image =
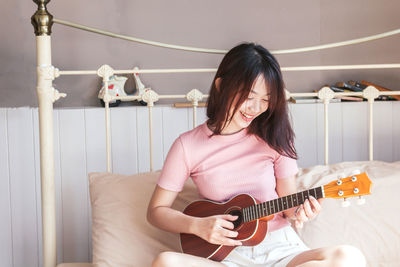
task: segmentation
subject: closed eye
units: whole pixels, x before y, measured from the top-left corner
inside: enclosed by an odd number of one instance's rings
[[[269,99],[262,99],[263,102],[269,102]],[[252,100],[255,98],[248,97],[247,100]]]

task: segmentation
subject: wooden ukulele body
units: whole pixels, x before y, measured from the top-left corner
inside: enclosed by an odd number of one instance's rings
[[[234,239],[241,241],[244,246],[254,246],[260,243],[264,239],[267,232],[267,221],[272,219],[273,215],[248,222],[243,222],[242,209],[259,203],[253,197],[247,194],[241,194],[236,196],[228,201],[223,203],[219,203],[207,200],[200,200],[193,202],[184,209],[183,213],[195,217],[206,217],[215,215],[228,214],[237,215],[240,217],[235,221],[233,222],[235,226],[234,230],[238,232],[238,236]],[[181,233],[180,236],[182,251],[185,253],[210,259],[216,261],[222,261],[236,246],[228,246],[212,244],[195,235]]]

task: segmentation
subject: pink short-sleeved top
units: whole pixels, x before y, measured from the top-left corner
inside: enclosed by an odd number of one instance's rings
[[[172,191],[180,192],[186,180],[191,177],[196,185],[199,192],[200,197],[219,202],[224,202],[241,193],[248,193],[258,200],[264,202],[278,197],[276,190],[276,179],[283,179],[294,175],[299,171],[295,160],[281,155],[271,148],[262,140],[244,129],[236,133],[228,135],[217,135],[210,137],[212,132],[205,123],[181,135],[176,139],[167,155],[158,183],[161,188]],[[269,223],[269,231],[274,231],[290,224],[279,213]]]

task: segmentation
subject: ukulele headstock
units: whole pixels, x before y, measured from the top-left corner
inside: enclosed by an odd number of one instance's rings
[[[357,197],[370,194],[371,190],[372,183],[365,171],[364,173],[352,175],[344,178],[340,178],[327,184],[323,186],[324,192],[326,198],[336,198],[334,199],[353,197]]]

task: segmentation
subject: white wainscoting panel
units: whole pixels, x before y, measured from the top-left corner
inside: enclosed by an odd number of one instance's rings
[[[400,101],[394,101],[396,102],[392,102],[392,115],[393,135],[392,133],[393,145],[392,149],[393,155],[393,161],[399,161],[400,159]]]
[[[392,106],[392,102],[376,102],[373,107],[373,138],[373,150],[374,160],[389,161],[389,162],[393,161],[393,153],[388,153],[388,151],[392,151],[393,145],[393,116],[392,112],[393,108]]]
[[[328,107],[328,143],[329,147],[328,152],[328,163],[337,163],[343,161],[343,142],[342,115],[342,110],[341,103],[331,103]],[[317,144],[318,148],[318,164],[324,165],[325,150],[324,139],[325,141],[324,118],[324,106],[321,102],[317,106],[317,132],[318,140]]]
[[[204,107],[199,107],[201,108],[197,108],[196,117],[197,123],[196,127],[197,126],[203,123],[207,120],[206,112],[206,108]],[[188,128],[191,129],[193,128],[193,108],[189,108],[188,111]]]
[[[106,157],[106,138],[105,113],[103,109],[88,108],[84,110],[85,122],[85,129],[86,151],[86,161],[87,173],[96,172],[105,172],[107,168]],[[92,220],[91,215],[91,208],[88,204],[89,214],[89,257],[89,263],[92,259],[92,244],[91,240],[92,240],[91,224]]]
[[[41,214],[41,191],[40,160],[40,156],[39,137],[38,110],[34,109],[36,110],[32,110],[33,130],[34,153],[35,176],[36,192],[36,213],[39,215]],[[38,243],[38,252],[41,256],[43,252],[42,241],[42,217],[37,215],[37,221]],[[39,266],[43,266],[42,261],[42,257],[39,257]]]
[[[89,201],[87,172],[86,161],[85,124],[84,109],[65,109],[59,111],[59,128],[61,169],[62,191],[63,243],[64,250],[63,255],[63,260],[67,262],[89,262],[89,212],[88,205]]]
[[[13,233],[12,224],[11,207],[10,182],[9,157],[8,155],[9,147],[8,141],[7,114],[7,109],[0,109],[0,219],[0,241],[1,239],[0,248],[0,262],[5,266],[13,266]]]
[[[37,220],[39,214],[37,214],[36,200],[37,192],[35,176],[35,166],[33,128],[33,114],[32,109],[26,108],[19,108],[17,109],[8,109],[8,114],[7,118],[9,161],[10,185],[12,233],[12,244],[13,262],[14,266],[39,266],[39,242]]]
[[[103,109],[93,108],[87,108],[84,110],[85,120],[85,131],[86,149],[87,171],[88,173],[93,172],[105,172],[107,168],[106,157],[106,138],[105,113]]]
[[[178,136],[182,133],[187,131],[193,127],[189,128],[188,121],[188,114],[187,109],[180,109],[172,107],[163,107],[162,113],[163,135],[163,152],[164,158],[166,157],[170,147]]]
[[[112,166],[113,166],[112,171],[116,173],[127,174],[137,173],[138,167],[137,137],[136,116],[136,107],[126,107],[124,108],[115,108],[111,109],[111,134],[112,140],[111,144],[112,148],[112,157],[113,161]]]
[[[343,161],[361,161],[368,160],[368,107],[366,102],[343,102],[342,105],[342,134],[345,138],[343,140]]]
[[[299,166],[308,166],[315,165],[318,157],[317,152],[317,105],[299,104],[290,104],[289,106],[293,123],[293,128],[295,132],[296,136],[295,145],[298,155],[298,162]]]
[[[148,108],[137,108],[137,122],[136,126],[138,137],[137,143],[138,147],[138,154],[139,172],[146,172],[150,170],[150,154],[149,121],[149,112]],[[153,170],[155,171],[161,169],[164,161],[163,148],[163,134],[162,107],[154,106],[152,109],[152,117],[153,139]]]
[[[0,264],[5,267],[42,266],[41,226],[40,169],[38,114],[37,109],[25,108],[0,109],[0,237],[2,241],[0,248]],[[56,215],[57,227],[58,262],[91,262],[91,216],[87,173],[106,171],[105,116],[103,108],[83,108],[54,110],[54,147]],[[140,106],[111,108],[111,136],[112,170],[117,173],[130,174],[149,171],[150,165],[148,108]],[[368,160],[368,103],[329,103],[329,162]],[[296,137],[296,146],[299,156],[298,164],[302,168],[324,163],[324,106],[320,104],[289,104]],[[160,105],[153,107],[153,140],[154,170],[160,169],[172,143],[182,133],[193,128],[193,110]],[[374,155],[376,160],[396,161],[400,159],[400,102],[381,102],[374,105]],[[197,108],[197,125],[206,121],[206,108]]]

